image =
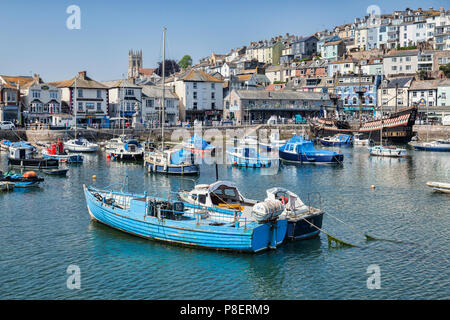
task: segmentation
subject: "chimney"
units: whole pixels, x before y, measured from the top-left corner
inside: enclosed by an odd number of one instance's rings
[[[85,80],[86,80],[86,71],[82,71],[78,72],[78,78]]]
[[[39,74],[34,74],[33,76],[34,82],[35,80],[38,84],[40,82],[40,78]]]

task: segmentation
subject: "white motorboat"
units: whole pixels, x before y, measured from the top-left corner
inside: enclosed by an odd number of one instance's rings
[[[354,133],[353,140],[354,138],[353,145],[356,146],[369,146],[373,144],[373,142],[372,140],[368,138],[364,138],[364,135],[361,133],[356,133],[355,135]]]
[[[69,151],[72,152],[93,152],[97,151],[99,147],[98,144],[90,142],[87,139],[83,138],[75,138],[77,139],[72,139],[65,142],[64,143],[64,148]]]
[[[369,151],[370,155],[374,156],[395,157],[406,157],[407,153],[406,149],[400,148],[393,146],[384,146],[379,145],[369,148]]]
[[[107,147],[107,151],[116,159],[123,160],[142,160],[144,157],[144,149],[142,145],[138,141],[134,139],[129,139],[125,137],[121,138],[119,142],[112,142],[113,145],[110,145],[110,148]],[[115,148],[111,148],[114,144]]]
[[[242,195],[235,184],[229,181],[217,181],[211,184],[201,184],[197,185],[190,191],[179,190],[178,195],[181,201],[188,203],[199,209],[204,208],[216,208],[218,213],[226,216],[228,213],[228,219],[231,221],[237,217],[250,219],[255,216],[255,211],[258,201],[246,198]],[[278,218],[288,220],[288,230],[285,237],[292,240],[298,240],[311,238],[317,236],[322,225],[323,211],[319,209],[308,206],[303,203],[298,195],[286,189],[276,187],[266,190],[266,200],[273,204],[278,203],[282,205],[281,213]],[[267,219],[268,215],[260,215],[259,219]],[[266,214],[271,214],[267,211]]]
[[[450,194],[450,183],[436,182],[427,182],[426,185],[432,188],[434,191],[444,193]]]

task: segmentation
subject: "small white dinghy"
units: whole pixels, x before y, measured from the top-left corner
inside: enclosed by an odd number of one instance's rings
[[[426,185],[432,188],[434,191],[439,192],[450,194],[450,183],[434,182],[427,182]]]

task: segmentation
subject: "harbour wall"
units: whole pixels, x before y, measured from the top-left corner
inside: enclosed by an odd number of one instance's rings
[[[242,137],[246,135],[256,135],[256,131],[267,130],[265,134],[269,135],[271,130],[279,130],[281,140],[291,137],[294,134],[307,134],[311,137],[310,127],[305,124],[281,124],[279,125],[233,126],[189,128],[173,127],[169,128],[165,128],[165,140],[170,140],[176,129],[177,136],[181,132],[186,132],[190,135],[197,133],[204,135],[207,130],[219,130],[217,132],[223,135],[228,131],[234,130],[238,136]],[[0,140],[5,139],[13,141],[23,140],[33,142],[54,142],[58,140],[63,140],[74,137],[74,130],[24,129],[16,130],[0,130]],[[161,128],[147,129],[127,129],[123,131],[115,129],[88,129],[77,129],[78,135],[97,141],[104,141],[118,136],[123,133],[137,136],[143,141],[161,141]],[[428,127],[427,125],[415,125],[412,130],[416,132],[420,140],[426,140],[428,134],[428,139],[446,139],[450,138],[450,126],[434,125]],[[209,131],[210,134],[215,131]]]

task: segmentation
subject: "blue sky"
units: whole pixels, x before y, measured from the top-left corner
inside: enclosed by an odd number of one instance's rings
[[[143,49],[144,68],[154,68],[162,55],[162,27],[167,26],[166,58],[178,60],[185,54],[190,54],[196,64],[201,57],[208,56],[211,52],[225,53],[234,48],[246,45],[251,41],[261,40],[287,33],[298,35],[306,35],[341,24],[352,22],[354,18],[364,16],[369,5],[378,5],[383,13],[389,13],[396,9],[440,7],[450,8],[448,0],[432,1],[423,0],[395,1],[368,1],[342,0],[302,1],[230,0],[226,1],[204,0],[157,0],[98,1],[72,0],[8,1],[2,0],[2,9],[0,15],[0,74],[21,75],[40,74],[44,81],[52,81],[68,79],[81,70],[87,70],[89,76],[101,81],[121,78],[124,73],[126,77],[129,49]],[[81,30],[70,30],[66,28],[67,13],[66,8],[71,5],[78,5],[81,10]]]

